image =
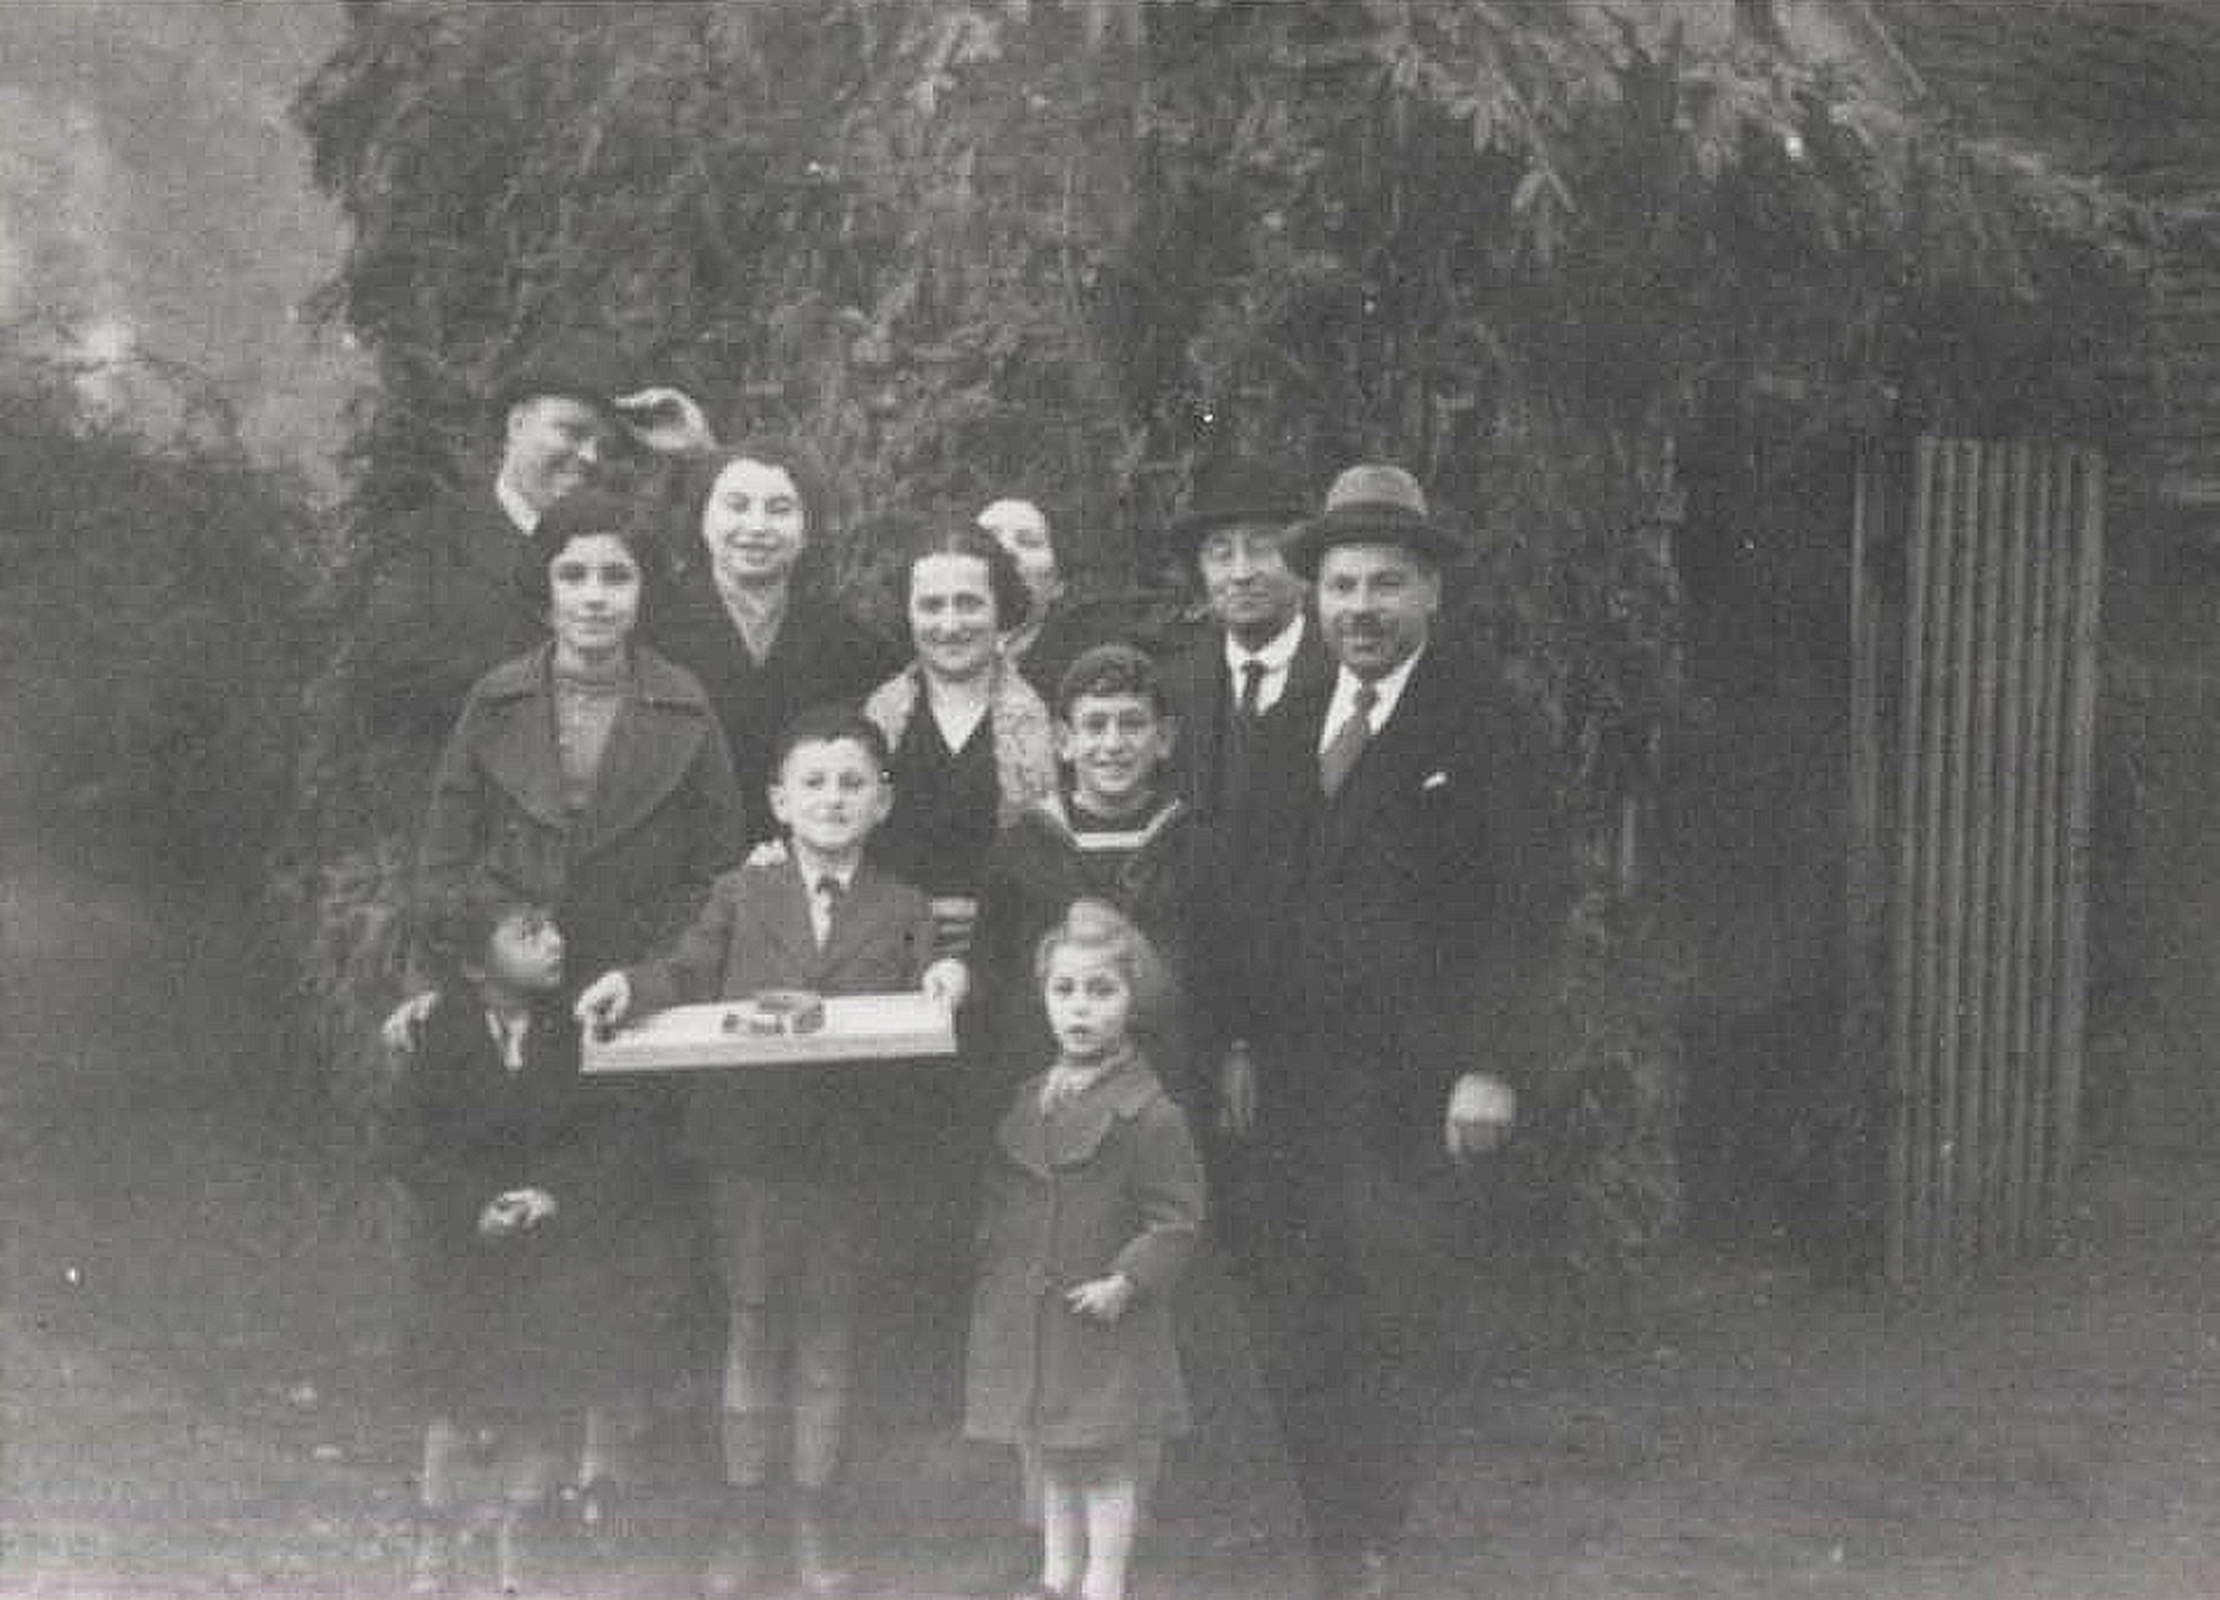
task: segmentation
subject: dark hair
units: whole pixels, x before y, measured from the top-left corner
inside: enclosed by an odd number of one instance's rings
[[[906,628],[915,568],[922,560],[938,555],[973,557],[985,563],[998,627],[1009,628],[1025,617],[1030,597],[1013,557],[993,536],[975,525],[950,527],[927,525],[908,539],[895,580],[896,598]]]
[[[784,471],[795,486],[804,513],[805,551],[817,548],[831,535],[834,517],[829,475],[815,452],[795,437],[765,434],[751,435],[689,460],[679,476],[674,548],[684,555],[699,548],[703,515],[717,480],[736,462],[747,460]]]
[[[1171,983],[1168,968],[1154,945],[1130,918],[1106,901],[1085,897],[1073,901],[1060,920],[1043,935],[1034,949],[1035,982],[1044,982],[1054,953],[1065,946],[1108,953],[1124,973],[1132,995],[1131,1027],[1145,1032],[1155,1024],[1170,999]]]
[[[786,760],[795,749],[806,743],[853,742],[860,746],[882,774],[891,766],[891,754],[884,732],[861,712],[841,705],[824,705],[803,710],[788,722],[775,743],[770,771],[774,782],[781,781]]]
[[[517,584],[530,602],[543,611],[549,603],[551,594],[550,566],[574,538],[606,535],[620,539],[641,569],[644,590],[658,580],[662,573],[662,548],[649,525],[649,510],[642,502],[602,490],[585,488],[562,496],[544,512],[528,540],[517,571]]]
[[[1054,709],[1058,717],[1068,720],[1071,707],[1083,695],[1140,697],[1150,703],[1160,718],[1171,716],[1171,701],[1153,661],[1146,653],[1131,645],[1114,642],[1091,647],[1074,660],[1058,681]]]
[[[506,921],[520,914],[551,918],[550,908],[512,883],[483,871],[436,895],[416,913],[422,946],[441,981],[451,985],[467,981],[466,968],[483,967],[493,934]]]

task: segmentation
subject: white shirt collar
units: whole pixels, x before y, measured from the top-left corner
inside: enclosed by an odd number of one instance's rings
[[[806,888],[814,895],[822,878],[829,874],[839,883],[844,891],[851,887],[860,863],[853,860],[844,866],[829,864],[807,847],[790,839],[790,847]]]
[[[1251,660],[1262,662],[1268,677],[1287,671],[1301,642],[1306,618],[1299,608],[1288,624],[1259,650],[1250,650],[1239,644],[1229,632],[1224,637],[1224,656],[1229,670],[1237,679],[1242,665]]]
[[[1370,727],[1375,734],[1387,725],[1416,665],[1425,653],[1427,647],[1423,644],[1394,669],[1371,683],[1377,696],[1369,717]],[[1321,730],[1319,747],[1322,751],[1338,733],[1343,722],[1354,712],[1356,692],[1362,680],[1344,664],[1337,671],[1335,687]]]
[[[504,512],[521,535],[529,537],[536,528],[540,515],[511,484],[505,474],[497,474],[494,484],[494,494]]]

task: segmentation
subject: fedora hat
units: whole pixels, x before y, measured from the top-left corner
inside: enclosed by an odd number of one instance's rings
[[[1347,468],[1332,482],[1322,513],[1297,528],[1281,550],[1287,565],[1305,579],[1314,580],[1325,551],[1340,544],[1385,543],[1401,546],[1437,565],[1448,563],[1466,551],[1462,540],[1432,517],[1423,488],[1407,470],[1390,464],[1366,463]]]
[[[1280,463],[1256,457],[1230,456],[1216,459],[1198,471],[1187,506],[1172,519],[1168,535],[1177,554],[1190,559],[1211,530],[1239,523],[1290,526],[1308,515],[1314,502],[1304,476]]]
[[[560,330],[534,343],[499,371],[488,402],[496,422],[522,401],[539,396],[563,396],[583,401],[615,420],[615,400],[639,388],[639,371],[615,341],[585,330]]]

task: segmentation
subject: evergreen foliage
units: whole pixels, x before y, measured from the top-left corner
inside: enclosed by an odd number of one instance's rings
[[[221,418],[188,408],[175,439],[156,442],[121,425],[88,400],[68,368],[31,354],[12,336],[0,348],[0,452],[10,463],[8,506],[0,522],[0,636],[7,638],[14,714],[10,773],[147,841],[175,870],[252,878],[265,842],[287,813],[301,689],[320,653],[319,624],[309,604],[319,558],[302,488],[249,463]]]
[[[368,1],[297,109],[354,240],[325,304],[375,352],[383,385],[358,441],[360,557],[375,560],[392,512],[459,470],[489,372],[546,327],[585,321],[616,332],[707,398],[725,426],[779,426],[811,438],[834,464],[849,527],[874,508],[962,515],[1005,491],[1057,501],[1074,564],[1110,585],[1153,576],[1156,531],[1200,460],[1229,447],[1285,451],[1325,477],[1358,454],[1401,460],[1471,521],[1482,553],[1460,608],[1554,721],[1575,761],[1573,802],[1597,837],[1577,1047],[1549,1114],[1582,1152],[1572,1183],[1617,1261],[1671,1217],[1672,943],[1607,848],[1682,700],[1680,614],[1664,537],[1681,507],[1675,450],[1724,414],[1787,402],[1814,438],[1901,421],[2044,422],[2081,406],[2107,299],[2092,293],[2134,248],[2133,223],[2094,193],[1942,134],[1738,26],[1727,0],[728,0],[724,3],[515,6]],[[1975,330],[1966,361],[1935,362],[1925,343],[1938,329]],[[2054,375],[2035,390],[1994,381],[2012,363]],[[847,538],[834,564],[853,579],[874,554]]]

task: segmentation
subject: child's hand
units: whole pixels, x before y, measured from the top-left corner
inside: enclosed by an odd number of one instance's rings
[[[480,1212],[477,1222],[477,1231],[482,1238],[499,1239],[511,1236],[524,1226],[526,1207],[517,1200],[513,1193],[505,1193],[487,1202]]]
[[[1136,1285],[1122,1273],[1114,1273],[1070,1288],[1066,1294],[1067,1303],[1075,1313],[1108,1323],[1117,1321],[1127,1310],[1136,1294]]]
[[[403,1060],[413,1057],[421,1044],[424,1025],[437,1001],[437,991],[428,991],[403,1000],[384,1020],[380,1028],[381,1043],[390,1056]]]
[[[556,1213],[557,1203],[548,1191],[534,1186],[506,1191],[490,1200],[481,1211],[477,1226],[480,1235],[490,1239],[505,1238],[528,1229]]]
[[[555,1215],[558,1209],[557,1203],[551,1192],[536,1186],[528,1186],[508,1191],[498,1198],[499,1201],[513,1203],[521,1212],[521,1226],[527,1229]]]
[[[774,837],[760,842],[752,848],[743,865],[754,867],[772,867],[784,865],[789,857],[784,837]]]
[[[605,1031],[618,1025],[629,1012],[632,998],[628,979],[622,971],[612,970],[595,979],[580,995],[574,1009],[574,1015],[581,1025],[593,1031]]]
[[[970,981],[968,969],[962,961],[952,957],[943,957],[927,967],[921,977],[921,990],[927,998],[937,1001],[952,1010],[961,1004],[968,994]]]

